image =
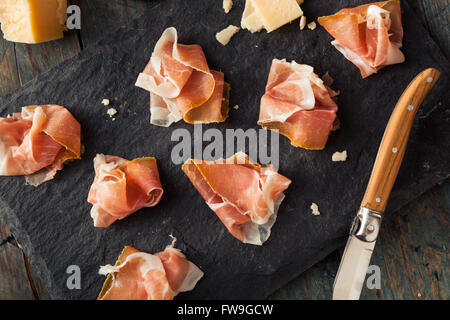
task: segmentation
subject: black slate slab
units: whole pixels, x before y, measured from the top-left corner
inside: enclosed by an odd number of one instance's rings
[[[387,210],[388,214],[447,177],[450,171],[449,160],[450,124],[448,62],[407,5],[403,4],[405,37],[403,50],[407,59],[405,63],[389,67],[365,80],[360,79],[359,71],[330,45],[331,38],[322,28],[300,31],[296,21],[272,33],[251,34],[246,31],[239,32],[225,48],[214,39],[215,32],[231,24],[239,25],[244,2],[239,0],[227,16],[216,1],[199,1],[167,0],[155,2],[147,13],[99,43],[30,82],[11,95],[0,98],[0,115],[5,116],[25,105],[53,103],[67,106],[81,123],[86,149],[83,159],[66,166],[53,180],[35,189],[26,185],[22,177],[2,177],[0,181],[2,213],[54,298],[73,299],[94,299],[105,278],[96,274],[100,265],[114,262],[124,245],[131,245],[149,253],[161,250],[169,243],[171,233],[178,238],[177,246],[205,272],[205,277],[192,292],[182,294],[179,298],[263,298],[292,279],[344,243],[350,224],[362,198],[386,123],[400,94],[416,74],[429,66],[444,71],[438,83],[424,103],[414,124],[407,152]],[[341,90],[338,113],[343,127],[332,135],[325,151],[309,151],[291,147],[287,139],[280,137],[280,172],[293,180],[269,240],[263,247],[242,244],[229,235],[221,223],[181,171],[181,167],[170,162],[170,153],[176,142],[171,142],[171,132],[178,128],[194,129],[189,125],[180,122],[167,129],[149,125],[148,93],[133,86],[137,76],[147,62],[155,44],[164,29],[174,25],[179,31],[181,43],[198,43],[203,47],[211,68],[223,71],[232,86],[231,106],[240,105],[238,110],[231,109],[229,120],[222,124],[205,126],[223,131],[228,128],[258,128],[259,99],[263,93],[271,61],[275,57],[312,65],[320,76],[328,71],[335,80],[333,88]],[[160,205],[139,212],[105,230],[93,228],[86,199],[94,174],[92,160],[96,153],[114,154],[128,158],[151,155],[157,157],[165,193]],[[330,14],[341,8],[360,4],[365,1],[307,1],[303,8],[309,19]],[[71,265],[80,265],[82,275],[81,290],[68,290],[66,268]],[[113,122],[100,102],[107,97],[119,112]],[[349,157],[345,163],[332,163],[331,156],[334,152],[347,150]],[[309,208],[312,201],[319,204],[321,216],[313,216]]]

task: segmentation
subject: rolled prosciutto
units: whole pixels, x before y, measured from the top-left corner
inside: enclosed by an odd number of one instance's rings
[[[395,0],[371,3],[352,8],[345,8],[330,16],[320,17],[317,21],[336,39],[330,43],[349,60],[358,67],[363,78],[365,78],[377,72],[384,67],[390,65],[404,62],[405,58],[401,51],[403,36],[403,30],[401,18],[401,14],[400,1]]]
[[[95,227],[108,227],[117,220],[123,219],[135,212],[145,207],[152,207],[158,204],[163,194],[163,189],[161,185],[156,159],[151,157],[143,158],[139,158],[129,161],[120,157],[108,155],[99,154],[94,158],[95,178],[88,195],[88,202],[94,205],[91,210],[91,217],[93,218]]]
[[[203,51],[199,45],[187,45],[179,44],[176,28],[170,27],[165,30],[156,45],[149,62],[143,71],[139,75],[135,85],[150,92],[151,124],[167,127],[182,119],[188,123],[205,123],[224,122],[228,116],[229,109],[228,105],[229,85],[224,82],[224,74],[218,71],[210,70]]]
[[[37,186],[46,181],[53,179],[57,171],[62,169],[64,163],[70,160],[81,158],[81,125],[65,107],[57,105],[35,105],[23,107],[21,111],[5,118],[0,118],[0,176],[25,176],[28,183],[32,185]]]

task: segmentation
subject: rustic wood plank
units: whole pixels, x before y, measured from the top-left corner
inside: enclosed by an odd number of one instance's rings
[[[0,218],[0,246],[6,242],[11,239],[12,235],[9,230],[4,219]]]
[[[41,281],[40,275],[36,273],[34,269],[30,264],[28,258],[26,257],[24,253],[23,254],[23,259],[24,265],[27,271],[28,278],[30,286],[33,291],[35,298],[41,300],[49,300],[51,299],[45,288],[45,284]]]
[[[15,50],[14,43],[9,42],[1,38],[0,41],[0,95],[4,95],[14,90],[20,86],[20,79],[19,74],[17,69],[17,65],[15,55]]]
[[[40,74],[46,71],[77,54],[81,49],[76,31],[65,32],[65,38],[63,39],[40,44],[28,45],[30,44],[15,44],[15,50],[18,69],[22,85],[33,79]]]
[[[450,210],[450,204],[448,197],[448,193],[450,189],[450,181],[446,181],[441,187],[436,187],[394,214],[387,216],[383,224],[383,228],[371,263],[380,266],[382,277],[381,299],[448,299],[448,280],[448,252],[446,248],[448,240],[448,221],[446,215]],[[363,295],[364,299],[372,297],[366,289]]]
[[[33,291],[29,284],[27,271],[25,267],[22,250],[10,243],[7,242],[0,246],[0,299],[5,300],[16,300],[18,299],[31,300],[35,299]]]

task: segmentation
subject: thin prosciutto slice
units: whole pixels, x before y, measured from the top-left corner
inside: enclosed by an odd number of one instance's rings
[[[185,162],[182,169],[209,206],[216,214],[231,234],[242,242],[257,245],[261,245],[269,238],[272,227],[276,220],[279,207],[284,198],[283,191],[287,189],[292,181],[276,172],[272,165],[262,166],[251,162],[246,154],[239,153],[230,158],[214,161],[206,161],[190,159]]]
[[[202,49],[199,45],[188,45],[178,44],[178,36],[175,28],[171,27],[164,31],[156,45],[150,60],[143,72],[139,74],[136,85],[150,92],[151,123],[157,125],[166,127],[182,119],[189,123],[209,123],[225,121],[228,115],[228,97],[229,87],[224,81],[224,73],[210,70]]]
[[[131,247],[126,246],[114,266],[108,265],[101,267],[99,273],[103,275],[108,275],[104,285],[98,297],[99,300],[171,300],[179,293],[193,290],[198,281],[203,277],[203,272],[183,255],[181,251],[170,246],[163,251],[153,255],[139,251]]]
[[[298,64],[294,61],[289,63],[284,60],[273,59],[265,91],[260,103],[260,112],[258,124],[265,128],[278,131],[289,138],[293,146],[316,150],[323,149],[327,142],[330,133],[335,127],[337,106],[333,98],[338,94],[332,90],[320,79],[311,66]]]
[[[66,108],[58,105],[24,106],[21,111],[6,118],[0,118],[0,176],[15,176],[22,175],[26,177],[28,183],[35,186],[52,179],[58,170],[62,169],[64,163],[69,160],[81,158],[81,128],[79,123]]]
[[[145,207],[152,207],[158,204],[163,194],[163,190],[160,181],[156,158],[139,158],[129,161],[120,157],[108,155],[98,154],[94,160],[94,166],[96,175],[88,196],[88,202],[94,205],[91,210],[91,217],[93,218],[95,227],[108,227],[117,220],[123,219],[135,212]]]
[[[353,8],[342,9],[333,15],[319,18],[318,22],[336,39],[331,42],[334,47],[359,68],[363,79],[369,76],[386,66],[404,62],[405,58],[403,54],[400,50],[402,46],[403,32],[401,17],[400,1],[394,0],[367,4]]]

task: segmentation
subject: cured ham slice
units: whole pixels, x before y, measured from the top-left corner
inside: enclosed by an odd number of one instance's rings
[[[182,119],[189,123],[205,123],[222,122],[226,120],[229,110],[228,103],[229,85],[224,82],[224,73],[210,70],[202,49],[199,45],[186,45],[178,44],[178,38],[176,29],[172,27],[165,30],[156,45],[150,60],[143,72],[139,74],[136,85],[150,92],[151,124],[167,127]]]
[[[329,135],[336,125],[336,112],[338,108],[333,98],[338,94],[332,90],[320,79],[311,66],[298,64],[294,61],[289,63],[284,60],[273,59],[266,87],[266,91],[261,100],[260,107],[259,124],[267,129],[276,130],[290,139],[293,146],[317,150],[325,147]]]
[[[91,210],[91,217],[93,218],[95,227],[108,227],[117,220],[123,219],[135,212],[145,207],[152,207],[158,204],[163,194],[163,190],[160,181],[156,158],[139,158],[129,161],[120,157],[108,155],[98,154],[94,160],[94,166],[96,175],[88,196],[88,202],[94,205]]]
[[[331,42],[334,47],[359,68],[363,79],[369,76],[386,66],[404,62],[405,58],[400,49],[402,47],[403,31],[401,16],[400,1],[394,0],[367,4],[353,8],[346,8],[339,11],[333,15],[319,18],[318,22],[336,39]]]
[[[24,106],[21,111],[6,118],[0,118],[0,176],[16,176],[21,175],[26,176],[27,182],[35,186],[52,179],[58,170],[62,169],[64,163],[70,160],[81,158],[81,128],[79,123],[66,108],[58,105]]]
[[[238,153],[231,158],[214,161],[205,161],[193,159],[188,159],[183,166],[182,169],[209,206],[216,214],[231,234],[242,242],[257,245],[261,245],[269,238],[272,227],[276,221],[278,209],[284,198],[283,191],[287,189],[292,181],[276,172],[272,165],[262,166],[251,162],[246,154]]]
[[[139,251],[127,245],[122,252],[114,266],[108,265],[101,267],[99,273],[108,276],[98,298],[100,300],[171,300],[179,293],[193,290],[198,281],[203,277],[203,272],[194,264],[188,260],[186,258],[181,251],[170,246],[163,251],[153,255]]]

